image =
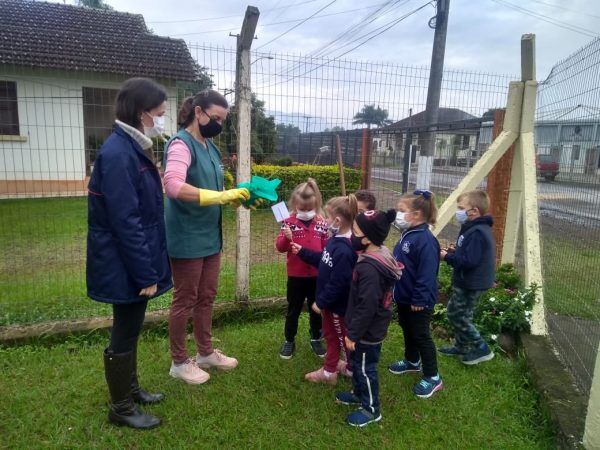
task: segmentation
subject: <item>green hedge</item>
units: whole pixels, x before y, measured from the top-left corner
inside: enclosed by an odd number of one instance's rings
[[[282,184],[278,191],[281,200],[287,200],[293,189],[299,184],[306,181],[310,177],[315,178],[325,200],[341,194],[339,182],[339,169],[337,165],[324,166],[308,165],[301,165],[288,167],[271,165],[252,165],[252,174],[269,179],[278,178],[282,180]],[[345,177],[346,191],[353,192],[359,189],[360,185],[361,171],[356,169],[344,168]]]

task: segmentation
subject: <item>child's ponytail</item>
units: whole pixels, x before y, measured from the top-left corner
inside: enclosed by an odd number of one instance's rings
[[[412,209],[416,211],[420,211],[426,223],[434,226],[437,221],[437,215],[438,213],[435,201],[435,196],[433,192],[426,190],[417,190],[412,194],[404,194],[400,199],[410,202]]]
[[[290,212],[296,212],[296,203],[301,202],[312,201],[317,215],[323,217],[324,215],[322,207],[322,198],[320,190],[315,179],[313,178],[308,178],[307,181],[296,186],[292,193],[289,206],[290,208]]]

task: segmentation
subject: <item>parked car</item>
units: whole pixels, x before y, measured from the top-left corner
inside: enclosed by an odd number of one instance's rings
[[[536,171],[538,177],[542,177],[549,181],[554,181],[559,172],[559,162],[555,156],[548,154],[537,154],[536,157]]]

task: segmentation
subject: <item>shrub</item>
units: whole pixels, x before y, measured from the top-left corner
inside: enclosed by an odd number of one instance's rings
[[[293,160],[290,155],[286,155],[279,158],[273,158],[269,160],[269,164],[277,166],[286,166],[284,167],[290,166],[293,164]]]
[[[512,265],[507,264],[499,267],[496,273],[496,285],[482,295],[475,309],[473,322],[480,332],[483,338],[489,342],[495,342],[499,333],[509,333],[528,332],[530,328],[532,311],[536,299],[537,285],[532,285],[526,289],[521,288],[521,278]],[[441,304],[437,304],[432,319],[433,324],[444,329],[452,335],[453,331],[447,319],[446,307]],[[447,271],[442,268],[439,275],[440,294],[445,296],[451,289],[451,282],[449,286]]]
[[[225,171],[224,169],[224,189],[229,190],[227,189],[232,189],[234,186],[234,177],[230,171],[226,169]]]
[[[339,170],[337,165],[329,166],[302,165],[285,167],[273,165],[252,165],[252,174],[270,179],[275,178],[281,179],[282,183],[279,189],[279,193],[280,199],[287,200],[293,189],[299,184],[305,181],[310,177],[314,178],[317,182],[323,196],[324,200],[341,194],[341,190],[339,184]],[[345,168],[344,171],[347,192],[352,192],[359,189],[360,183],[360,170]]]

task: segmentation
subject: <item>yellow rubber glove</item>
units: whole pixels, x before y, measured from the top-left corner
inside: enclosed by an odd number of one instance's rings
[[[201,206],[218,205],[222,205],[239,201],[247,201],[250,197],[250,192],[245,188],[237,188],[223,191],[216,191],[203,189],[199,189],[199,203]]]

